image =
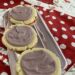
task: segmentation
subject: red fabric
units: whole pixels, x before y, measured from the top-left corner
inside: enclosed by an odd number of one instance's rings
[[[53,4],[53,0],[38,0],[43,2],[45,3],[52,4]]]
[[[10,70],[9,66],[6,66],[1,60],[0,62],[0,74],[4,72],[8,74],[9,75],[10,75]]]
[[[8,62],[8,59],[7,54],[4,54],[4,52],[1,47],[5,48],[5,46],[3,45],[1,40],[3,35],[1,33],[0,36],[0,75],[3,73],[5,73],[9,75],[11,75],[10,72],[10,70],[9,65],[4,64]],[[0,28],[0,32],[3,32],[5,30],[2,28]],[[2,62],[5,60],[7,60],[6,62]],[[6,50],[5,49],[5,51],[6,51]],[[2,58],[1,59],[1,57],[2,57]]]
[[[28,3],[23,0],[0,0],[0,8],[5,9],[10,8],[16,5],[21,4],[21,2],[24,2],[25,4]],[[41,0],[41,1],[46,3],[51,4],[53,3],[53,0]],[[11,4],[11,2],[12,1],[15,3]],[[8,4],[9,5],[4,5],[4,3]]]
[[[56,39],[57,42],[66,58],[66,59],[70,59],[71,63],[70,61],[70,65],[69,63],[67,70],[68,69],[75,63],[75,56],[74,58],[75,54],[75,18],[65,14],[61,16],[60,13],[61,15],[61,13],[54,10],[54,11],[47,10],[41,7],[39,7],[39,11],[41,14],[44,20],[48,26],[51,32]],[[21,1],[24,1],[22,0],[14,0],[15,3],[14,4],[10,4],[10,0],[0,0],[0,8],[5,8],[3,9],[7,8],[12,7],[21,3]],[[10,75],[10,71],[9,67],[4,64],[2,60],[4,59],[0,60],[0,73],[4,71],[8,73],[8,75]],[[52,4],[53,3],[52,0],[42,0],[43,2]],[[2,43],[1,40],[2,35],[0,33],[0,46],[5,48]],[[8,3],[8,6],[4,6],[3,4],[4,2]],[[61,47],[62,44],[63,44],[65,45]],[[3,30],[2,28],[1,32]],[[3,56],[5,57],[4,54]]]
[[[10,4],[10,0],[0,0],[0,8],[6,9],[7,8],[12,7],[18,4],[20,4],[18,3],[22,0],[14,0],[15,4]],[[4,6],[4,3],[8,3],[8,5],[6,6]]]
[[[75,35],[75,29],[73,30],[69,30],[72,28],[70,27],[75,27],[75,18],[67,15],[65,14],[61,16],[61,13],[54,10],[55,11],[50,12],[49,10],[44,10],[41,6],[39,9],[40,14],[41,13],[44,20],[48,26],[50,30],[54,37],[57,37],[59,40],[56,42],[60,45],[59,46],[62,44],[63,44],[67,47],[65,49],[61,48],[62,52],[64,53],[65,57],[71,60],[73,62],[69,65],[68,69],[69,68],[75,63],[75,56],[74,58],[75,54],[75,38],[72,36]],[[62,21],[65,23],[63,24],[59,23]],[[74,46],[71,45],[72,41],[74,44]],[[50,21],[54,24],[50,24],[49,22]],[[62,30],[63,26],[65,28],[66,29]],[[65,33],[65,37],[61,37],[64,35]],[[70,17],[70,19],[67,18]],[[54,19],[52,18],[55,17]]]
[[[11,7],[21,4],[21,2],[24,2],[26,4],[28,3],[23,0],[0,0],[0,8],[3,9],[11,8]],[[11,2],[12,1],[15,3],[11,4]],[[7,4],[4,4],[5,3]]]

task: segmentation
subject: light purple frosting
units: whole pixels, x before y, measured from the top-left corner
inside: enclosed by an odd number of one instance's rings
[[[24,21],[29,19],[32,15],[32,9],[30,7],[24,6],[18,6],[13,8],[11,9],[13,10],[9,11],[9,15],[16,20],[18,20],[23,21],[24,19]]]
[[[25,46],[31,43],[33,38],[33,33],[31,28],[29,27],[25,27],[27,26],[23,27],[25,26],[16,26],[14,27],[9,31],[6,33],[6,40],[11,44],[15,46]]]
[[[51,56],[47,53],[41,50],[40,51],[36,51],[28,53],[23,56],[21,60],[21,67],[24,73],[24,75],[52,75],[55,71],[56,67],[55,62]]]

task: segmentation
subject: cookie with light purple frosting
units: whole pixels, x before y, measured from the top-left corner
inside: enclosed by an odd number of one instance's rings
[[[27,25],[34,25],[36,23],[37,19],[37,10],[32,6],[28,5],[22,6],[24,5],[19,5],[17,6],[16,6],[7,10],[4,14],[3,17],[4,28],[7,28],[11,26],[12,25],[24,24]]]
[[[11,22],[16,24],[19,23],[23,23],[29,25],[33,24],[35,21],[37,16],[37,12],[35,8],[29,5],[21,6],[23,5],[17,5],[19,6],[13,7],[13,8],[9,10],[9,17]]]
[[[37,43],[38,40],[37,35],[35,31],[32,27],[26,25],[26,26],[21,24],[21,25],[16,26],[12,26],[5,30],[4,34],[2,38],[2,41],[5,46],[10,49],[18,51],[22,51],[28,48],[30,48],[34,47]]]
[[[17,66],[16,65],[16,70],[18,74],[19,75],[61,75],[61,66],[60,59],[55,55],[57,54],[55,54],[49,50],[42,48],[35,48],[31,50],[27,50],[22,53],[20,59],[18,59]]]

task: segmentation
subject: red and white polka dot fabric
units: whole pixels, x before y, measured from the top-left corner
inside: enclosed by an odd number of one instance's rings
[[[24,5],[22,4],[28,3],[23,0],[0,0],[0,8],[5,9],[10,8],[16,5],[20,4]]]
[[[69,69],[74,63],[75,65],[75,18],[70,16],[66,14],[61,13],[55,10],[51,10],[51,11],[41,7],[38,7],[39,12],[42,16],[44,20],[48,26],[50,30],[58,44],[66,58],[68,63],[68,68],[66,69]],[[8,59],[6,54],[5,54],[6,52],[4,50],[0,50],[0,75],[10,75],[10,71],[8,61],[7,61]],[[0,0],[0,8],[4,9],[12,7],[19,4],[22,4],[27,3],[22,0]],[[51,4],[50,3],[52,4],[53,3],[52,0],[42,0],[43,2]],[[5,48],[1,42],[1,38],[2,36],[0,33],[0,46]],[[3,30],[2,28],[1,31]],[[4,51],[4,53],[2,52]]]
[[[10,75],[10,70],[8,61],[7,52],[5,49],[0,47],[0,75]]]
[[[75,56],[74,58],[75,54],[75,18],[65,14],[61,13],[57,11],[53,10],[50,11],[45,9],[41,7],[39,7],[39,12],[42,16],[44,20],[48,26],[51,32],[55,38],[55,39],[59,45],[66,58],[70,60],[70,64],[68,65],[71,65],[75,63]]]

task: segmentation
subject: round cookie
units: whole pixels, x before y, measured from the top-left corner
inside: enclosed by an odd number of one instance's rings
[[[35,31],[31,26],[24,25],[20,24],[22,25],[15,26],[11,26],[7,29],[5,31],[3,35],[2,40],[3,44],[9,49],[15,50],[18,51],[23,51],[27,49],[27,48],[31,48],[35,46],[37,44],[38,40],[37,35]]]
[[[61,63],[58,57],[52,52],[46,49],[42,48],[35,48],[31,50],[27,50],[23,52],[18,60],[16,67],[17,74],[20,75],[61,75]]]
[[[35,8],[29,5],[21,6],[23,5],[20,5],[16,6],[9,10],[9,17],[11,22],[15,24],[19,24],[22,23],[23,25],[23,23],[27,25],[33,25],[33,23],[35,23],[37,15],[37,12]]]

